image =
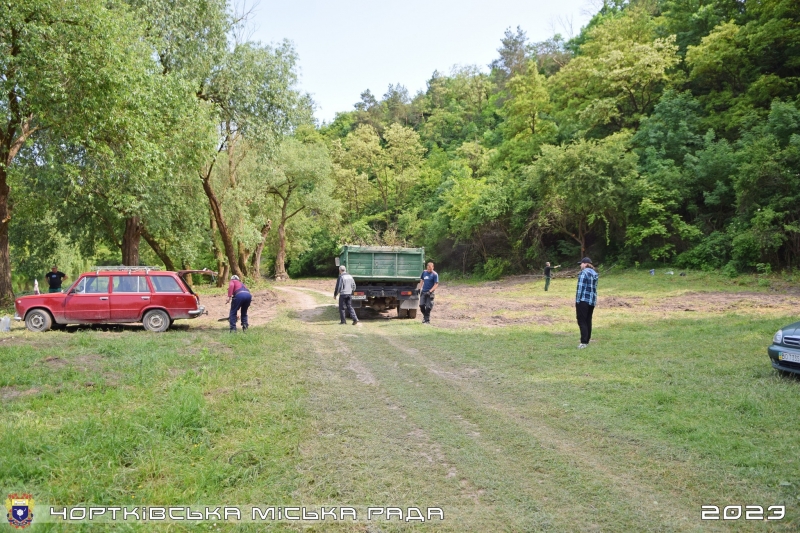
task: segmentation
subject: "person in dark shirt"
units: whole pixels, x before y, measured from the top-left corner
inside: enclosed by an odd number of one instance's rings
[[[423,324],[430,324],[430,313],[434,304],[434,293],[438,287],[439,281],[438,275],[434,270],[434,262],[428,262],[425,271],[422,272],[418,288],[420,291],[420,301],[419,306],[423,316]]]
[[[554,266],[556,267],[551,267],[549,262],[547,262],[546,261],[544,270],[545,284],[545,291],[548,291],[551,278],[551,270],[555,269],[560,268],[560,265]]]
[[[54,293],[61,292],[62,281],[68,277],[62,272],[58,271],[57,265],[52,265],[51,272],[47,273],[45,277],[48,283],[49,287],[48,293]]]

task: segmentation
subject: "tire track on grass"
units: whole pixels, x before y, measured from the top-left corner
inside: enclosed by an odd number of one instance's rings
[[[618,530],[622,527],[632,531],[668,531],[717,530],[721,526],[706,523],[699,525],[699,503],[689,502],[675,493],[677,487],[669,486],[665,490],[655,486],[678,478],[689,484],[698,482],[694,473],[687,471],[687,466],[677,462],[669,465],[669,476],[659,477],[647,473],[636,463],[615,461],[616,457],[632,458],[642,452],[615,438],[609,443],[608,435],[603,435],[599,447],[593,442],[591,433],[584,433],[582,439],[549,425],[540,418],[532,418],[520,412],[508,402],[504,402],[494,393],[459,375],[458,369],[446,368],[399,342],[390,335],[376,330],[382,342],[394,347],[386,353],[400,352],[425,371],[425,375],[417,375],[426,386],[422,393],[432,397],[439,396],[439,409],[449,410],[452,417],[472,418],[472,423],[490,431],[474,437],[487,448],[512,437],[521,430],[537,443],[540,457],[526,456],[530,450],[512,450],[504,465],[511,472],[527,466],[534,475],[547,476],[549,470],[561,470],[560,475],[580,480],[579,486],[568,489],[548,486],[540,479],[535,483],[525,483],[518,475],[510,474],[523,491],[547,500],[554,495],[563,502],[547,507],[561,523],[568,523],[577,516],[596,516],[601,507],[611,524],[584,523],[584,528],[575,523],[571,527],[583,530]],[[434,389],[456,390],[461,398],[455,402],[446,397],[447,390],[440,392]],[[590,506],[576,505],[576,495],[594,502]],[[599,500],[590,493],[598,489],[606,495]],[[543,467],[534,463],[542,459],[550,463]],[[398,367],[397,359],[385,368]],[[654,478],[652,482],[642,483],[641,478]],[[625,471],[633,466],[637,468],[630,473]],[[538,485],[544,485],[545,490],[539,490]],[[588,491],[583,487],[594,487]]]
[[[374,372],[351,348],[351,344],[372,335],[366,329],[334,326],[322,318],[323,313],[333,314],[333,306],[317,305],[309,295],[289,288],[280,288],[292,296],[309,335],[310,400],[315,438],[305,443],[300,450],[304,458],[299,472],[306,481],[296,495],[306,502],[335,501],[342,505],[380,505],[439,506],[445,509],[449,520],[433,525],[436,531],[493,531],[498,522],[512,525],[512,530],[522,530],[519,518],[508,514],[482,499],[483,491],[459,473],[457,467],[440,446],[410,415],[406,407],[382,385],[383,376]],[[378,522],[376,532],[408,528],[408,524],[403,525]],[[364,531],[362,524],[338,525],[333,529]],[[322,331],[332,327],[336,333]],[[332,529],[326,524],[324,531]]]

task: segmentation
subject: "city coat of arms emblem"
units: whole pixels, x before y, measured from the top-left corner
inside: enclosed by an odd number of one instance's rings
[[[33,513],[34,501],[31,494],[21,494],[13,493],[8,495],[5,504],[7,511],[7,518],[10,525],[15,528],[19,529],[23,529],[29,526],[33,519]]]

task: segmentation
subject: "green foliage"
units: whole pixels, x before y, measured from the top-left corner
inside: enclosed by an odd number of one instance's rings
[[[475,272],[480,278],[491,281],[499,280],[503,275],[511,271],[511,264],[509,260],[495,257],[489,257],[484,263],[477,266]]]
[[[728,262],[731,252],[731,240],[729,235],[724,232],[716,231],[710,234],[703,239],[694,247],[679,255],[676,259],[676,265],[683,268],[688,268],[700,270],[712,270],[721,268]]]
[[[390,85],[381,97],[365,90],[353,107],[318,129],[312,125],[310,98],[297,89],[298,56],[289,42],[266,46],[241,38],[246,32],[223,0],[128,0],[123,3],[82,0],[74,4],[82,23],[66,24],[64,6],[36,0],[0,13],[0,27],[25,30],[26,46],[15,61],[21,74],[3,83],[23,96],[11,128],[13,140],[35,125],[8,168],[14,214],[9,229],[13,267],[26,278],[35,275],[54,257],[76,248],[82,259],[121,248],[125,224],[136,218],[148,245],[141,253],[148,260],[246,270],[257,267],[262,252],[273,255],[276,273],[287,263],[292,276],[327,272],[331,252],[340,244],[423,245],[443,261],[441,267],[493,277],[530,268],[544,256],[573,259],[579,253],[643,262],[672,259],[692,269],[725,268],[730,272],[796,265],[800,256],[799,179],[800,157],[800,8],[791,0],[756,2],[713,0],[607,1],[575,38],[567,42],[560,35],[532,44],[521,27],[507,29],[488,71],[477,66],[454,67],[449,73],[433,72],[424,91],[412,96],[402,84]],[[12,33],[1,33],[0,64],[10,66]],[[9,120],[16,111],[6,99],[1,110]]]

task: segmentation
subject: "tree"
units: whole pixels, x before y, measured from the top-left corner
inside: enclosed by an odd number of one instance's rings
[[[529,167],[525,190],[539,198],[540,202],[531,217],[529,224],[550,228],[571,238],[580,245],[581,255],[585,255],[587,239],[603,223],[607,229],[614,221],[622,218],[621,209],[624,189],[637,178],[637,155],[628,150],[629,133],[618,133],[601,140],[580,140],[572,144],[560,146],[543,145],[541,157]]]
[[[514,75],[524,73],[528,65],[528,60],[532,50],[527,38],[526,32],[517,25],[516,32],[513,32],[510,27],[505,30],[503,39],[501,41],[502,45],[497,51],[500,57],[492,61],[489,66],[500,78],[501,83]]]
[[[576,57],[550,79],[551,94],[565,121],[576,122],[577,130],[601,136],[626,128],[636,127],[641,119],[651,112],[661,92],[671,81],[670,71],[679,61],[674,36],[654,38],[655,25],[650,14],[641,7],[624,11],[623,15],[608,18],[586,32],[585,41]]]
[[[13,300],[11,281],[9,243],[9,225],[12,219],[12,208],[9,175],[21,150],[29,143],[36,143],[45,133],[51,141],[64,146],[84,145],[98,155],[104,150],[105,137],[114,138],[120,125],[117,120],[131,115],[115,112],[124,109],[129,98],[136,98],[138,82],[148,59],[147,52],[137,33],[138,25],[119,4],[94,0],[82,0],[68,3],[32,0],[24,2],[7,2],[0,11],[0,81],[2,88],[0,101],[0,182],[0,304],[7,305]]]
[[[339,207],[332,197],[333,184],[331,162],[325,145],[318,139],[312,138],[303,141],[293,138],[288,138],[281,144],[274,161],[267,172],[266,193],[273,197],[280,212],[277,231],[278,245],[275,267],[275,279],[280,280],[289,279],[285,268],[287,244],[286,227],[294,217],[305,211],[312,212],[317,219],[335,217]]]
[[[237,245],[229,221],[236,213],[227,214],[223,211],[221,193],[238,188],[237,159],[243,152],[236,149],[245,141],[263,154],[269,154],[281,139],[293,126],[310,121],[310,101],[295,89],[297,80],[296,65],[297,57],[290,43],[284,42],[275,48],[247,43],[236,45],[211,79],[205,98],[214,103],[221,134],[217,154],[208,161],[200,172],[200,176],[229,266],[233,273],[243,276],[243,263],[236,252],[242,248]],[[216,188],[212,177],[218,157],[224,152],[228,165],[226,171],[227,179],[217,183]]]

